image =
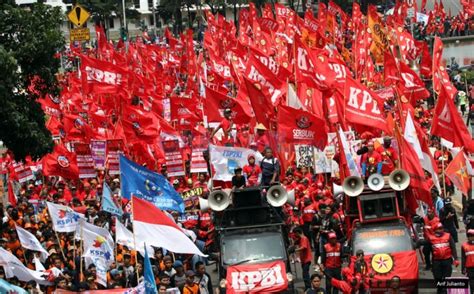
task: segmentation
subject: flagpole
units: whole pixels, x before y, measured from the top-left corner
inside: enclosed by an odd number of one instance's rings
[[[74,268],[75,270],[76,266],[75,260],[76,258],[76,239],[74,235],[73,244],[74,249],[73,252],[73,259],[74,263],[73,261]]]
[[[441,150],[442,162],[442,166],[443,184],[443,194],[444,192],[443,198],[446,198],[447,195],[446,190],[445,172],[445,162],[444,151],[444,147],[445,146],[441,145]]]
[[[58,233],[56,230],[55,233],[58,243],[59,248],[61,252],[61,254],[64,260],[64,262],[67,262],[67,260],[64,253],[63,248],[62,249],[61,244]]]
[[[80,274],[79,281],[82,282],[83,272],[83,257],[82,259],[83,251],[83,224],[81,221],[80,227],[81,236],[80,245],[81,250],[80,263]]]
[[[117,260],[117,250],[118,252],[117,243],[117,222],[119,221],[117,217],[115,217],[115,222],[116,220],[115,227],[115,231],[116,229],[115,236],[115,241],[114,248],[115,260]]]

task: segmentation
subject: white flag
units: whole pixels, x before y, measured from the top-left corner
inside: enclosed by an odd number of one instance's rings
[[[41,244],[33,234],[26,230],[16,225],[16,229],[19,240],[22,246],[23,247],[30,250],[37,251],[41,253],[41,261],[45,261],[49,255],[49,253],[43,248]]]
[[[36,271],[40,271],[41,272],[46,270],[44,266],[39,259],[35,256],[34,255],[33,262],[35,265],[35,267]]]
[[[114,243],[109,231],[99,227],[93,225],[82,220],[80,223],[79,228],[81,239],[83,240],[84,252],[83,257],[87,257],[92,259],[99,258],[103,259],[105,263],[110,265],[114,260]]]
[[[107,229],[100,227],[94,225],[88,222],[84,219],[82,219],[76,229],[75,234],[75,239],[78,240],[84,239],[81,235],[81,228],[83,232],[85,231],[89,231],[93,233],[101,236],[105,239],[106,239],[109,244],[109,246],[114,247],[114,241],[110,233]]]
[[[15,256],[11,253],[3,248],[0,247],[0,264],[4,269],[5,275],[7,279],[14,277],[21,281],[27,282],[33,280],[42,285],[51,285],[53,284],[45,279],[45,274],[41,272],[35,271],[28,268]]]
[[[238,167],[244,167],[248,162],[247,158],[251,154],[255,156],[255,161],[258,166],[263,158],[260,153],[250,149],[233,147],[225,147],[221,146],[209,145],[209,153],[211,156],[210,160],[215,170],[213,178],[214,180],[227,181],[231,181],[234,174],[234,169]]]
[[[412,146],[417,155],[420,160],[423,160],[423,154],[422,150],[417,134],[412,117],[410,112],[408,112],[406,120],[404,133],[404,137],[408,143]]]
[[[57,232],[73,232],[75,231],[80,219],[84,219],[84,215],[73,211],[70,207],[49,202],[47,202],[48,210],[52,220],[53,225],[53,229]]]
[[[290,83],[288,83],[287,100],[287,105],[296,109],[301,109],[307,111],[306,107],[302,104],[300,100]]]
[[[124,224],[122,224],[116,217],[116,224],[115,228],[116,232],[116,243],[119,244],[126,246],[129,249],[138,251],[143,257],[145,253],[144,245],[143,242],[137,242],[137,246],[135,246],[134,238],[132,232],[126,228]],[[148,253],[153,252],[155,252],[154,251],[152,247],[153,246],[147,245],[147,249]],[[153,253],[150,257],[150,258],[154,258],[154,257]],[[137,247],[139,249],[134,249]]]
[[[355,176],[360,177],[360,173],[358,169],[358,167],[352,155],[353,154],[351,149],[347,141],[346,135],[345,134],[342,129],[343,128],[339,128],[339,135],[341,142],[342,148],[343,148],[349,170],[350,170],[351,176]]]

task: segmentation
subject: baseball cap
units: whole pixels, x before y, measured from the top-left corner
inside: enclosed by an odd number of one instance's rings
[[[195,274],[193,270],[190,270],[186,271],[185,275],[188,277],[193,276],[195,276]]]
[[[328,239],[336,239],[337,237],[335,233],[332,232],[328,234]]]
[[[176,260],[173,265],[174,268],[183,267],[183,263],[179,260]]]
[[[443,228],[443,224],[440,222],[436,224],[435,229],[442,229]]]
[[[467,235],[470,236],[474,236],[474,229],[470,229],[467,231]]]

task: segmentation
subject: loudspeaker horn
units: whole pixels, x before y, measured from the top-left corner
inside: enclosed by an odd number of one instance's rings
[[[208,198],[208,203],[210,208],[214,211],[222,211],[228,207],[229,206],[231,202],[229,194],[222,190],[216,190],[211,193]]]
[[[276,186],[271,186],[268,190],[266,195],[267,201],[269,204],[275,207],[280,207],[284,205],[288,200],[288,193],[285,189],[285,188],[280,185],[274,185]]]
[[[350,176],[350,177],[345,178],[342,186],[344,193],[348,196],[353,197],[357,196],[363,192],[364,188],[364,184],[361,178],[359,177],[354,176]]]
[[[410,181],[410,176],[405,170],[399,169],[393,171],[390,175],[388,180],[389,184],[392,189],[398,191],[402,191],[409,187]]]
[[[367,184],[369,188],[373,191],[377,191],[381,190],[384,186],[385,184],[383,176],[380,174],[375,173],[371,175],[370,175],[367,181]]]
[[[208,200],[201,197],[199,197],[199,206],[201,211],[203,212],[208,211],[210,207],[209,206],[209,202]]]

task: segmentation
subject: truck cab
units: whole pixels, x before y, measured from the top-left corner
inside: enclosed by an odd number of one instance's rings
[[[235,190],[230,193],[222,191],[214,191],[209,197],[209,206],[214,212],[213,220],[216,230],[216,244],[219,244],[220,252],[218,269],[220,293],[226,293],[227,289],[232,288],[232,292],[255,293],[269,292],[286,293],[293,293],[293,276],[291,272],[287,249],[289,245],[286,237],[286,228],[281,207],[288,199],[286,191],[281,186],[274,186],[266,191],[258,187]]]
[[[348,238],[348,247],[346,251],[350,256],[351,266],[357,259],[356,252],[360,250],[364,251],[364,260],[366,264],[367,272],[362,282],[369,288],[371,293],[385,293],[393,287],[397,286],[400,293],[417,293],[418,279],[418,260],[416,252],[416,234],[413,233],[412,224],[407,221],[410,217],[407,213],[404,190],[408,188],[410,180],[408,174],[402,170],[396,170],[387,178],[377,174],[370,175],[366,185],[360,178],[352,177],[347,178],[342,187],[345,195],[344,208],[346,216],[346,224],[349,229]]]

